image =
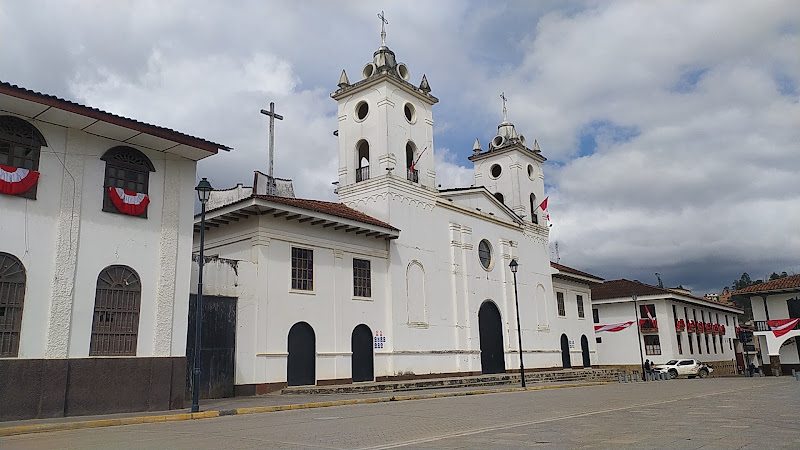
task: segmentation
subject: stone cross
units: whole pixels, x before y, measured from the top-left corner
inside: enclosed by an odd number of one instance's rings
[[[388,23],[388,21],[385,17],[384,11],[382,10],[380,14],[376,16],[381,20],[382,24],[381,36],[382,42],[382,47],[386,47],[385,39],[386,37],[385,27]]]
[[[267,192],[270,195],[275,195],[274,171],[274,119],[283,120],[283,116],[275,113],[274,106],[274,102],[270,102],[270,110],[261,109],[261,113],[270,117],[269,128],[269,167],[268,172],[270,183]]]
[[[502,98],[503,106],[503,121],[506,122],[507,120],[507,112],[506,105],[507,99],[504,94],[504,92],[503,91],[500,95],[501,100]]]

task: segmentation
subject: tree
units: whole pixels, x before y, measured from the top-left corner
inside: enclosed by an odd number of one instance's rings
[[[775,272],[772,273],[769,278],[770,281],[779,279],[783,278],[788,277],[788,275],[786,271],[784,271],[779,274]]]
[[[733,290],[739,290],[752,285],[755,284],[751,279],[748,273],[744,272],[739,280],[733,280]]]

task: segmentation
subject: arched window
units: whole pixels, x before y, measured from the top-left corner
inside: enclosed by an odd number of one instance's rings
[[[17,357],[18,353],[25,291],[26,275],[25,269],[21,261],[11,254],[0,252],[0,357]]]
[[[538,224],[538,216],[536,212],[536,208],[539,206],[536,203],[536,198],[535,194],[531,193],[530,197],[531,217],[532,223]]]
[[[135,196],[140,193],[138,201],[141,202],[142,196],[146,197],[149,190],[149,173],[156,170],[148,157],[138,150],[124,146],[117,146],[106,151],[101,158],[106,163],[104,183],[103,212],[131,214],[120,210],[114,203],[109,188],[120,188],[128,191],[127,195],[131,202],[136,202]],[[143,211],[137,216],[147,218],[146,202]]]
[[[89,356],[136,356],[141,296],[141,287],[139,275],[130,267],[119,265],[112,265],[102,270],[97,278],[96,292],[90,351]]]
[[[502,193],[498,192],[497,192],[493,194],[496,199],[502,203],[504,203],[504,197]]]
[[[415,166],[416,161],[415,160],[417,151],[415,144],[409,140],[406,145],[406,159],[407,175],[407,179],[413,182],[418,182],[418,170]]]
[[[18,187],[22,185],[20,177],[23,174],[15,169],[24,169],[26,176],[28,171],[39,172],[40,149],[47,146],[45,139],[35,126],[24,120],[13,116],[3,115],[0,119],[0,165],[8,167],[3,171],[8,174],[9,182],[19,183]],[[32,185],[28,184],[23,191],[14,190],[8,194],[36,200],[37,184],[34,180]]]
[[[360,140],[357,144],[356,148],[357,152],[357,161],[356,182],[363,181],[369,179],[369,164],[370,166],[369,157],[369,143],[365,140]]]

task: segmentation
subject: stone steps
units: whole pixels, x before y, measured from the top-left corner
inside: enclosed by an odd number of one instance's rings
[[[504,373],[452,378],[437,378],[393,381],[375,382],[364,382],[340,385],[318,386],[297,386],[284,388],[280,394],[303,394],[307,395],[326,394],[390,392],[444,388],[480,387],[516,384],[521,383],[519,374]],[[553,382],[580,382],[617,381],[617,373],[609,369],[577,369],[569,370],[526,372],[526,384]]]

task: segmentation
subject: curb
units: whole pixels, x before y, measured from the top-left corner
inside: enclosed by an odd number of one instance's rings
[[[255,414],[304,409],[322,408],[327,407],[415,400],[478,395],[507,392],[528,391],[582,387],[615,384],[615,382],[589,382],[558,385],[552,385],[479,390],[408,395],[397,395],[386,397],[365,398],[270,406],[208,411],[193,413],[185,413],[98,420],[30,425],[0,428],[0,437],[45,432],[98,428],[116,426],[179,421],[202,419],[226,416]]]

